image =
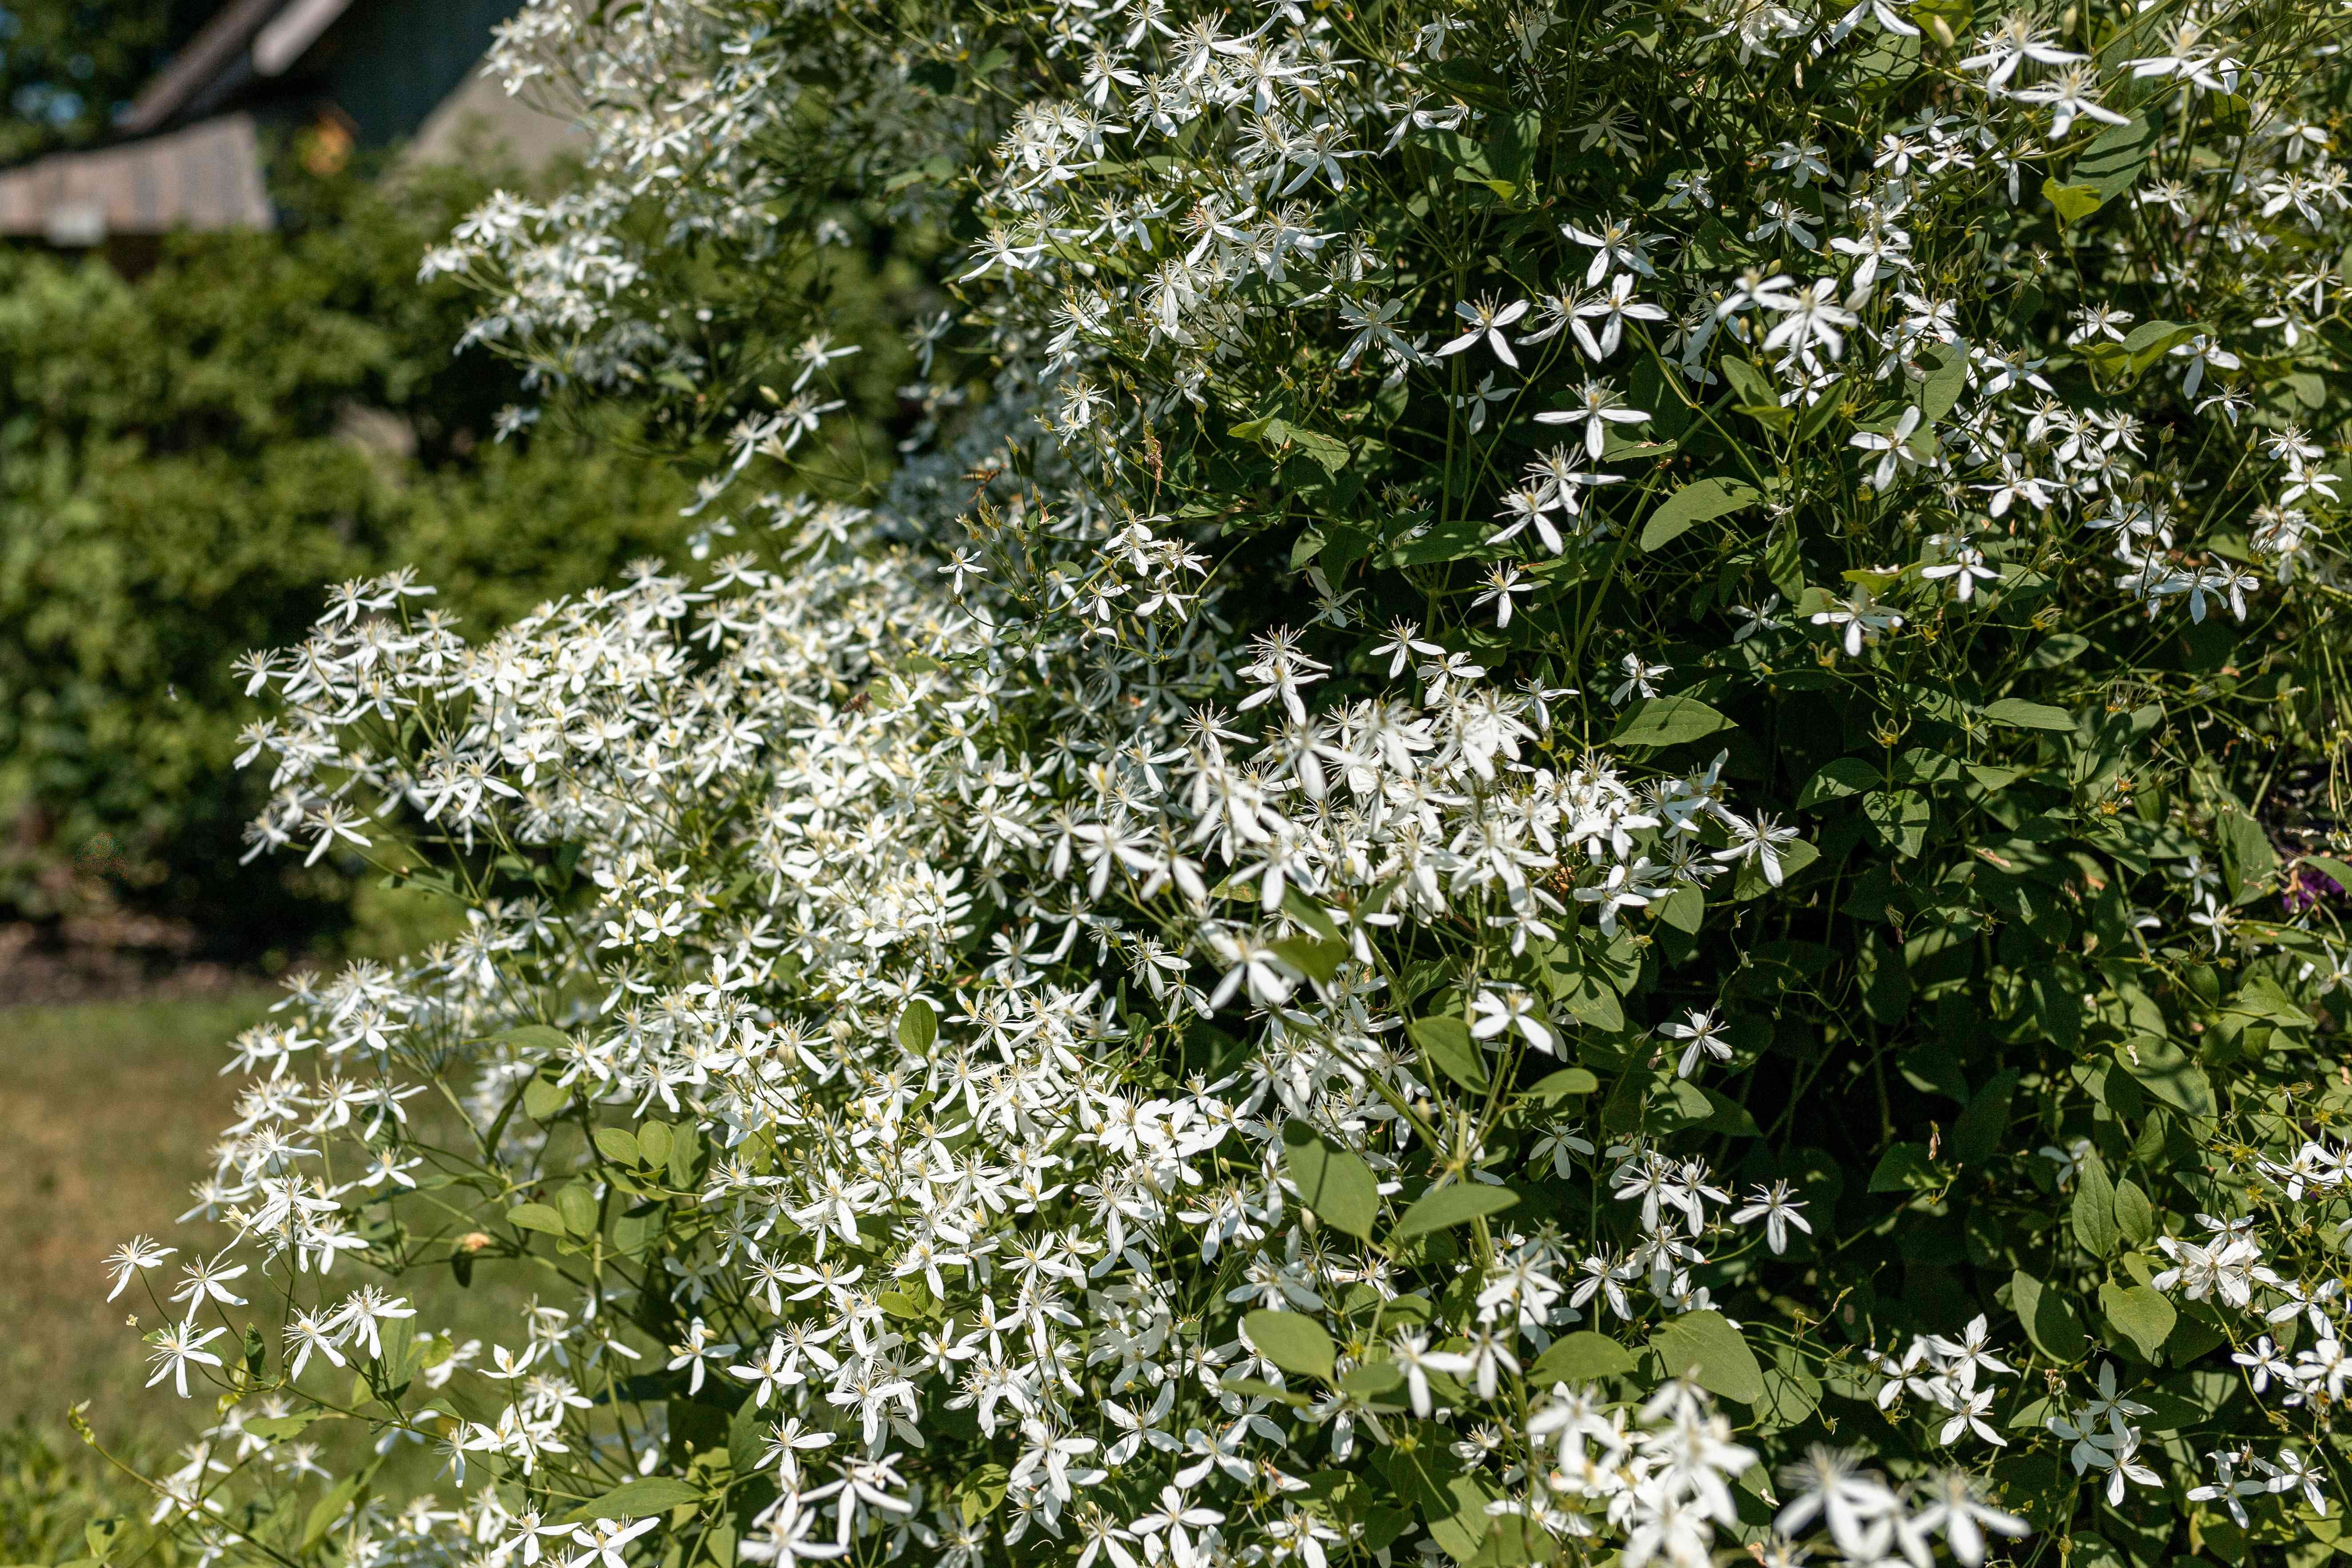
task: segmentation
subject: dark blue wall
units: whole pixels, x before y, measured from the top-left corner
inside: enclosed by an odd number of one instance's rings
[[[325,91],[355,123],[362,145],[378,146],[409,137],[437,104],[459,86],[490,44],[493,27],[515,11],[519,0],[358,0],[315,47],[313,67]]]

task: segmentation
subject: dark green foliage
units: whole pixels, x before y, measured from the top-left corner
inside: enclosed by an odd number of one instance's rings
[[[0,905],[47,917],[78,898],[76,863],[142,905],[197,921],[211,945],[232,954],[286,945],[334,921],[348,890],[337,877],[238,865],[240,831],[263,781],[236,775],[236,731],[251,718],[231,662],[246,649],[289,641],[317,614],[323,584],[415,562],[444,589],[438,606],[478,627],[611,575],[624,562],[675,542],[684,488],[656,461],[636,457],[626,421],[608,412],[591,426],[542,425],[520,447],[492,441],[496,411],[520,395],[516,373],[485,354],[450,355],[467,312],[455,289],[417,286],[416,259],[473,191],[441,177],[381,190],[352,181],[313,183],[292,194],[302,225],[293,233],[174,238],[155,270],[130,283],[102,266],[26,251],[0,257]]]
[[[102,135],[147,79],[218,8],[213,0],[14,0],[0,9],[0,162],[14,162],[62,144],[79,143]]]

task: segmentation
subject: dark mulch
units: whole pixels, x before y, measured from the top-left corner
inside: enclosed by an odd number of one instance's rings
[[[0,921],[0,1008],[99,1001],[217,996],[253,982],[227,966],[191,958],[196,934],[187,928],[148,917],[112,914],[68,920],[53,925]]]

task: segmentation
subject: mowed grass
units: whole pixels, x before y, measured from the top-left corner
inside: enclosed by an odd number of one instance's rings
[[[103,1258],[120,1243],[142,1233],[182,1249],[218,1245],[218,1228],[174,1222],[190,1206],[189,1185],[208,1170],[211,1146],[231,1120],[239,1078],[220,1076],[228,1040],[265,1012],[272,993],[257,988],[223,996],[0,1010],[0,1144],[7,1176],[0,1182],[0,1428],[22,1419],[55,1430],[71,1405],[90,1400],[92,1423],[110,1439],[134,1436],[168,1443],[184,1438],[212,1410],[185,1411],[167,1389],[142,1390],[147,1370],[141,1335],[160,1322],[137,1285],[110,1305]],[[170,1267],[155,1273],[166,1291],[176,1273]]]
[[[215,1418],[215,1398],[178,1399],[167,1384],[150,1391],[144,1334],[163,1322],[138,1283],[109,1304],[105,1256],[131,1236],[148,1235],[181,1253],[148,1278],[164,1294],[191,1251],[215,1249],[226,1237],[218,1225],[176,1223],[233,1112],[242,1076],[220,1076],[232,1037],[264,1015],[276,992],[257,986],[226,996],[0,1009],[0,1142],[6,1175],[0,1184],[0,1563],[55,1563],[87,1556],[81,1528],[93,1516],[147,1510],[147,1494],[83,1447],[67,1429],[66,1412],[88,1400],[89,1423],[107,1447],[149,1475],[173,1468],[176,1451]],[[485,1263],[462,1290],[446,1268],[426,1268],[394,1283],[434,1325],[519,1345],[515,1316],[535,1289],[572,1300],[543,1258]],[[377,1480],[389,1493],[453,1489],[429,1449],[404,1445]],[[339,1474],[364,1454],[373,1433],[361,1422],[330,1422],[308,1434]],[[373,1276],[349,1263],[336,1272],[336,1295]],[[427,1136],[450,1133],[427,1106],[416,1123]],[[334,1375],[308,1381],[341,1393]]]

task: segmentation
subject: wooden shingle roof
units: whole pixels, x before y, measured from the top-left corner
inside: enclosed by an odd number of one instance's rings
[[[0,236],[44,237],[56,244],[85,247],[114,235],[158,234],[173,230],[266,229],[273,226],[273,211],[263,185],[256,127],[250,116],[239,112],[203,121],[179,131],[115,146],[54,154],[0,174]]]

